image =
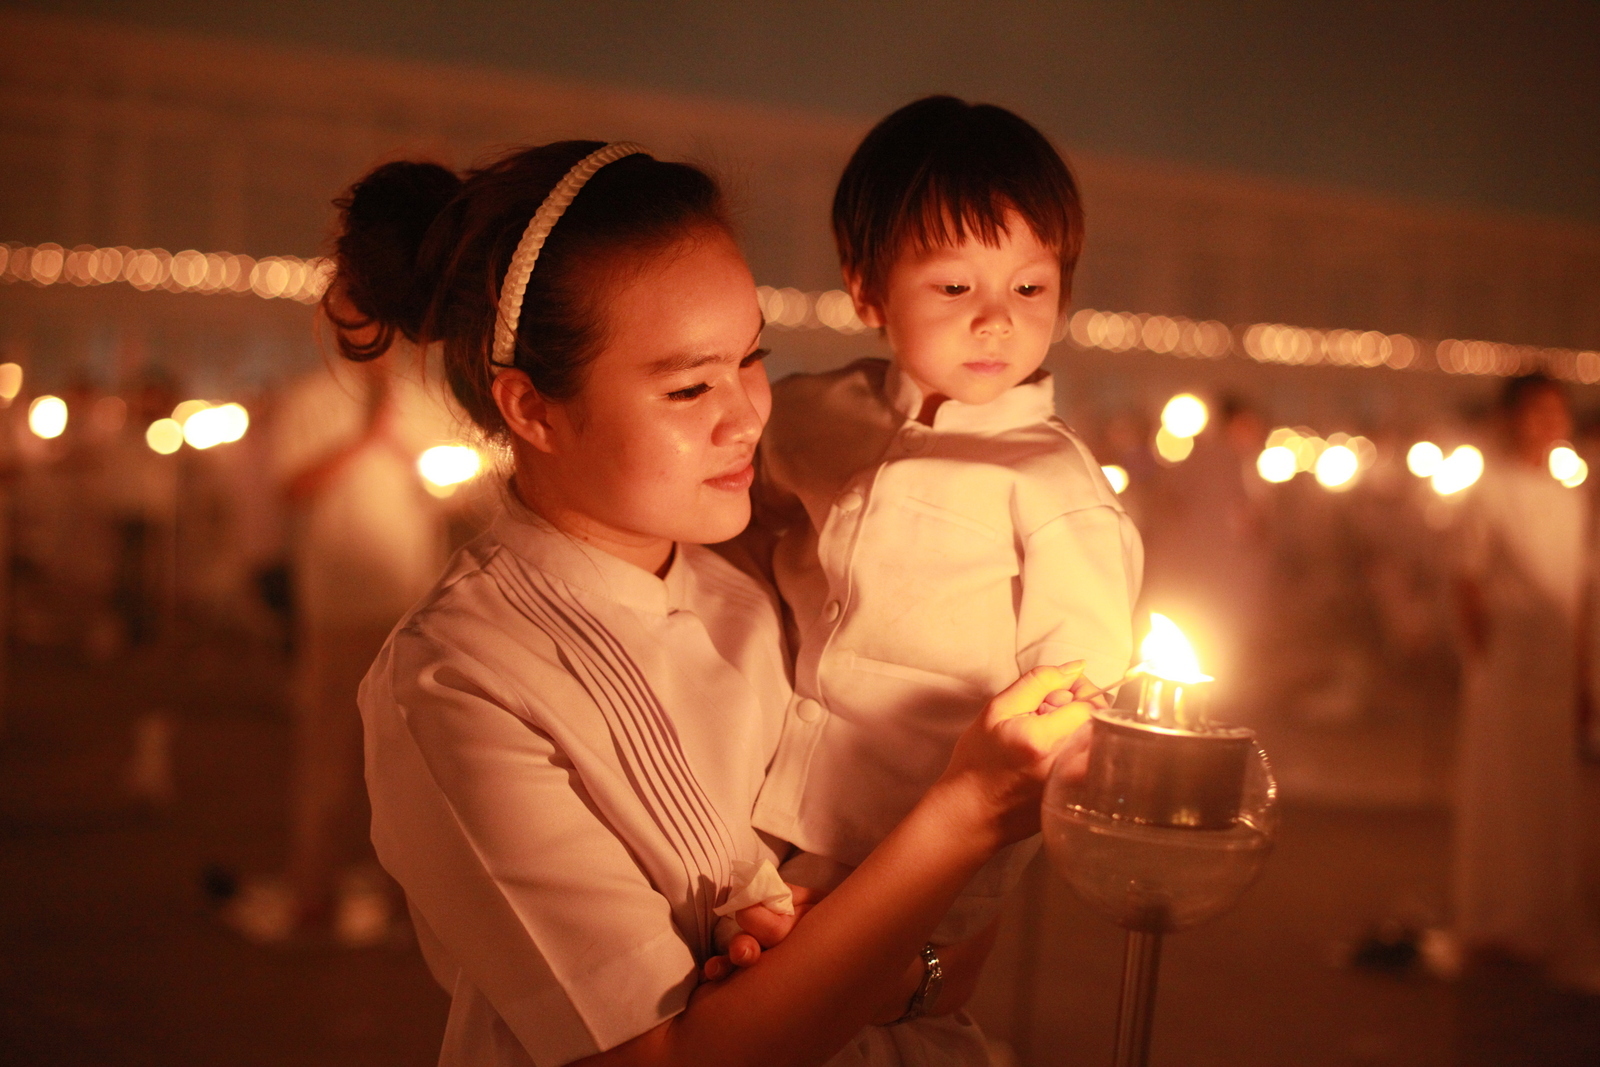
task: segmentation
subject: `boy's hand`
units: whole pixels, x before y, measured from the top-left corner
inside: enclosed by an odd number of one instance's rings
[[[712,957],[706,961],[702,971],[705,981],[716,981],[731,975],[735,970],[753,965],[759,958],[763,950],[773,948],[787,937],[799,920],[826,895],[828,891],[789,884],[796,913],[792,915],[782,915],[759,904],[734,913],[742,931],[732,938],[726,955]]]

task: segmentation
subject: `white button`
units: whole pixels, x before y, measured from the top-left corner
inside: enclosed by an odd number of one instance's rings
[[[839,618],[841,611],[841,606],[838,600],[827,602],[823,610],[823,617],[826,622],[832,622]]]
[[[838,500],[837,507],[842,513],[850,513],[860,508],[864,502],[864,497],[858,492],[852,491],[845,494]]]
[[[799,701],[796,708],[796,713],[799,719],[806,723],[813,723],[819,720],[824,712],[823,706],[814,699],[807,698]]]
[[[902,435],[904,447],[910,452],[919,452],[925,450],[929,443],[929,436],[926,430],[916,424],[905,428]]]

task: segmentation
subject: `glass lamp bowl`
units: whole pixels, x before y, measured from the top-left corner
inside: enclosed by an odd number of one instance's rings
[[[1058,772],[1047,782],[1042,813],[1044,845],[1053,868],[1085,901],[1127,929],[1157,934],[1185,930],[1230,910],[1259,875],[1272,848],[1277,826],[1277,790],[1268,761],[1250,731],[1223,727],[1189,730],[1148,724],[1114,711],[1095,715],[1088,776],[1070,778]]]

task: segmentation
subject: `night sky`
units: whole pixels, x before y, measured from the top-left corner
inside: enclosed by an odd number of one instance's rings
[[[1008,104],[1041,125],[1065,146],[1285,177],[1297,181],[1600,222],[1600,2],[1493,3],[1482,0],[1418,3],[1076,0],[1053,3],[999,2],[761,3],[748,0],[543,2],[536,0],[281,0],[269,3],[215,0],[0,0],[2,4],[233,35],[806,107],[871,118],[927,92],[941,91]]]

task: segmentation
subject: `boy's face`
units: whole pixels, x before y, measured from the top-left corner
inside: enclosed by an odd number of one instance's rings
[[[1008,211],[998,246],[990,246],[969,235],[960,245],[924,251],[908,249],[890,266],[881,305],[863,305],[858,285],[852,285],[859,316],[866,325],[883,328],[899,367],[929,396],[941,396],[970,404],[988,403],[1038,370],[1051,343],[1059,314],[1060,263],[1057,251],[1041,243],[1023,218]]]

